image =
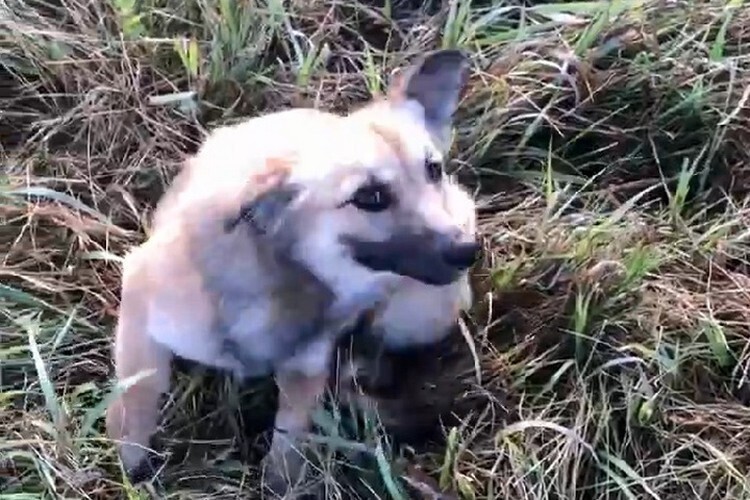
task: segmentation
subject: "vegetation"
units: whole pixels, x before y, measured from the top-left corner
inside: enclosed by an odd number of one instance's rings
[[[363,456],[359,468],[324,473],[326,494],[332,498],[453,498],[750,499],[750,247],[750,10],[739,0],[698,0],[539,2],[460,0],[442,2],[339,0],[290,1],[190,0],[3,0],[0,4],[0,135],[2,139],[0,307],[0,498],[139,498],[154,487],[170,498],[251,498],[258,487],[257,464],[274,397],[267,383],[241,387],[219,375],[179,371],[165,414],[172,456],[157,485],[136,488],[126,482],[111,445],[103,435],[103,411],[111,391],[110,338],[119,298],[120,262],[125,252],[145,238],[152,208],[185,154],[195,150],[206,129],[251,115],[303,104],[343,112],[385,88],[389,72],[422,50],[458,46],[472,53],[474,71],[458,116],[450,169],[477,192],[488,258],[477,274],[478,304],[468,324],[470,349],[442,377],[460,382],[442,386],[455,416],[439,429],[444,438],[398,447],[375,425],[358,434],[337,434],[335,424],[320,439]]]

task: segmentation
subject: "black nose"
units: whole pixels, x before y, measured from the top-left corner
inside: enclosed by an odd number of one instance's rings
[[[442,254],[444,261],[448,264],[454,267],[462,270],[470,267],[475,263],[479,256],[479,252],[481,248],[480,244],[476,242],[472,242],[468,243],[455,243],[448,245],[443,249]]]

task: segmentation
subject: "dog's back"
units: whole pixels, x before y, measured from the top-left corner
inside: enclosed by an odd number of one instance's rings
[[[292,109],[251,118],[230,126],[221,127],[213,131],[197,153],[184,162],[181,170],[159,202],[153,218],[152,232],[166,225],[184,224],[186,219],[203,210],[203,214],[196,214],[200,218],[207,218],[232,215],[237,205],[249,195],[248,189],[257,188],[255,184],[259,177],[267,177],[269,184],[277,179],[270,178],[275,174],[285,176],[288,162],[293,161],[302,144],[331,140],[325,132],[334,120],[341,120],[338,116],[314,109]]]

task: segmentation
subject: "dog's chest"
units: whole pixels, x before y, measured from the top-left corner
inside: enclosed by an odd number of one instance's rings
[[[242,365],[247,376],[268,372],[282,362],[303,352],[307,347],[326,335],[325,316],[331,300],[326,291],[305,283],[286,283],[260,293],[248,294],[221,294],[218,303],[215,330],[222,338],[224,348],[227,354],[233,356]]]

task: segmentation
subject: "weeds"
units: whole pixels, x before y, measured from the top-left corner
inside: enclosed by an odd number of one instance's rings
[[[739,1],[508,2],[388,2],[172,1],[7,0],[0,4],[0,133],[2,137],[0,308],[0,498],[141,498],[143,491],[125,482],[112,446],[103,436],[102,412],[113,392],[109,343],[118,303],[121,257],[147,235],[150,212],[184,155],[194,150],[207,129],[256,114],[301,104],[341,112],[383,90],[391,71],[421,50],[459,46],[473,53],[473,74],[458,114],[450,168],[479,194],[482,233],[490,251],[476,278],[478,301],[471,319],[472,349],[459,337],[454,355],[439,359],[439,369],[404,380],[404,393],[356,426],[335,405],[317,419],[324,451],[318,463],[327,497],[339,498],[437,498],[437,493],[462,498],[750,498],[750,421],[748,375],[750,369],[749,184],[750,11]],[[179,371],[164,412],[171,458],[162,472],[162,493],[169,498],[233,498],[257,493],[257,464],[274,403],[268,383],[242,387],[213,373]],[[428,443],[409,433],[397,443],[385,431],[422,418],[440,434]],[[478,355],[481,384],[477,382],[474,354]]]

